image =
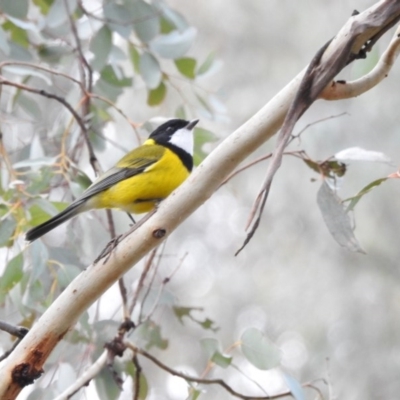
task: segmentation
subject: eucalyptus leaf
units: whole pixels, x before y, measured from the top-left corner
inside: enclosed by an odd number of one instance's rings
[[[8,41],[7,36],[5,32],[1,26],[0,27],[0,49],[5,55],[9,55],[10,51],[10,47]]]
[[[189,26],[189,25],[184,16],[175,10],[171,8],[167,4],[163,2],[159,2],[158,5],[162,13],[163,17],[167,20],[180,31],[182,31],[186,30]]]
[[[43,28],[43,22],[39,22],[42,20],[39,20],[38,24],[28,20],[16,18],[9,16],[7,20],[17,27],[25,31],[29,31],[38,32]]]
[[[121,390],[118,386],[113,376],[108,368],[103,368],[99,374],[95,378],[95,384],[97,391],[98,397],[99,395],[100,400],[116,400],[119,398]]]
[[[48,250],[41,240],[35,240],[30,246],[30,253],[32,264],[32,271],[30,277],[30,282],[40,281],[41,277],[45,273],[49,256]]]
[[[13,217],[9,217],[0,221],[0,247],[5,246],[10,244],[13,235],[16,227],[16,222]]]
[[[198,75],[202,75],[208,72],[214,63],[215,55],[214,53],[211,53],[206,59],[200,66],[197,72]]]
[[[138,397],[139,400],[145,400],[147,397],[149,390],[147,379],[142,370],[141,372],[140,370],[139,386],[139,390]],[[136,369],[132,361],[127,366],[125,370],[126,373],[131,376],[133,382],[135,382],[136,376]],[[133,389],[136,393],[137,389],[138,388],[134,387]]]
[[[124,38],[128,39],[131,33],[132,29],[132,19],[127,9],[124,5],[117,4],[113,2],[106,2],[103,9],[104,16],[106,20],[108,26],[112,31],[116,32]]]
[[[6,59],[12,59],[16,61],[21,61],[28,62],[32,61],[33,57],[30,51],[26,48],[14,42],[9,42],[10,48],[10,53],[8,58]]]
[[[190,27],[183,31],[176,30],[168,34],[160,35],[150,42],[150,49],[162,57],[168,59],[175,59],[183,57],[191,47],[197,34],[195,27]]]
[[[146,43],[156,37],[160,31],[160,27],[159,14],[155,8],[150,4],[142,0],[130,0],[125,2],[125,6],[131,18],[135,32],[138,37],[141,41]]]
[[[125,77],[123,72],[121,68],[115,65],[107,65],[101,72],[101,78],[106,82],[114,86],[120,87],[124,87],[131,86],[132,84],[132,78],[129,78]]]
[[[37,102],[33,100],[30,96],[28,96],[21,92],[18,97],[16,103],[19,106],[27,113],[32,117],[35,119],[41,117],[41,111]]]
[[[161,81],[160,85],[155,89],[148,91],[147,104],[150,106],[156,106],[162,103],[165,98],[167,92],[167,88],[165,84]]]
[[[179,72],[190,79],[194,79],[196,75],[195,76],[196,63],[197,63],[195,59],[188,57],[182,57],[184,58],[176,59],[174,62]]]
[[[58,27],[67,23],[69,19],[69,15],[66,9],[66,3],[62,0],[55,0],[50,8],[48,13],[46,17],[46,25],[50,28],[54,28]],[[68,9],[71,14],[73,13],[77,5],[77,0],[68,0]]]
[[[364,195],[368,193],[376,187],[380,185],[388,179],[389,178],[382,178],[374,181],[365,186],[365,187],[354,196],[350,198],[345,199],[344,201],[348,201],[350,202],[346,210],[346,212],[348,212],[354,209],[354,208]]]
[[[283,377],[291,393],[295,400],[304,400],[306,399],[304,391],[300,383],[295,379],[291,376],[284,372]]]
[[[112,35],[110,29],[105,25],[98,30],[91,41],[90,46],[90,50],[94,55],[94,59],[91,61],[91,65],[95,70],[99,71],[103,69],[107,62],[109,54],[111,50],[112,44]]]
[[[34,69],[16,65],[7,65],[3,67],[3,70],[13,74],[26,77],[27,76],[33,76],[37,77],[41,79],[48,85],[52,85],[52,81],[51,80],[45,73],[35,70]]]
[[[26,18],[28,12],[29,6],[29,1],[27,0],[17,0],[19,1],[11,0],[1,0],[0,3],[0,8],[3,13],[7,14],[16,18],[22,19]]]
[[[342,246],[351,251],[365,253],[359,244],[355,236],[354,235],[349,216],[344,209],[341,201],[324,180],[319,190],[317,196],[317,202],[328,230],[336,241]]]
[[[136,48],[136,47],[131,44],[129,44],[129,53],[131,62],[135,73],[140,73],[139,65],[140,63],[140,54]]]
[[[249,328],[241,335],[241,348],[244,355],[248,361],[260,370],[267,370],[278,366],[281,358],[281,351],[274,343],[269,340],[265,334],[256,328]]]
[[[40,157],[42,158],[31,159],[27,159],[17,162],[13,164],[13,168],[17,169],[29,167],[53,166],[57,159],[57,157]]]
[[[4,30],[10,33],[11,39],[12,41],[25,48],[27,48],[29,45],[28,35],[26,30],[19,27],[13,23],[11,22],[10,17],[2,26]]]
[[[0,303],[3,303],[5,295],[19,282],[20,282],[23,276],[23,257],[22,253],[20,253],[14,257],[8,262],[6,267],[1,277],[0,282]]]
[[[141,56],[139,66],[140,73],[149,89],[156,89],[161,82],[162,77],[162,73],[158,62],[156,58],[151,54],[145,51]]]

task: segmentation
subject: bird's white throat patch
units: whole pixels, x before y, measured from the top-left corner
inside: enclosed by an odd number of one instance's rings
[[[193,148],[194,144],[193,135],[193,131],[185,128],[182,128],[175,132],[170,139],[169,142],[174,145],[182,149],[192,156],[193,156]]]

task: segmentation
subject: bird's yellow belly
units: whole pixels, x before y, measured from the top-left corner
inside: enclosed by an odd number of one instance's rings
[[[147,212],[153,209],[157,203],[164,199],[189,176],[189,172],[182,163],[179,158],[171,151],[167,149],[161,160],[151,166],[145,171],[118,183],[96,196],[96,208],[118,208],[131,213],[137,214]]]

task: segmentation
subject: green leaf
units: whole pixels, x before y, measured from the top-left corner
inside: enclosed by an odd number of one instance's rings
[[[365,253],[359,244],[353,232],[353,230],[349,216],[344,209],[341,201],[324,180],[319,190],[317,196],[317,202],[328,230],[336,241],[342,246],[351,251]]]
[[[160,35],[153,40],[150,44],[150,49],[162,57],[168,59],[176,59],[181,58],[185,55],[192,45],[197,33],[196,29],[194,27],[190,27],[183,31],[178,31],[176,30],[168,34],[164,35]]]
[[[352,211],[357,204],[365,194],[369,193],[371,190],[380,185],[388,179],[389,178],[381,178],[372,182],[367,185],[360,191],[355,196],[348,198],[342,201],[345,202],[350,201],[350,202],[346,209],[346,212]]]
[[[194,163],[196,166],[200,164],[208,154],[202,149],[205,144],[214,142],[218,140],[217,136],[212,132],[205,129],[196,127],[194,130]]]
[[[141,370],[139,381],[139,400],[144,400],[147,398],[149,390],[148,385],[147,379],[146,378],[142,371]],[[129,362],[125,370],[127,374],[131,376],[132,378],[133,383],[135,383],[136,375],[136,369],[133,363],[134,362]],[[137,390],[134,386],[133,390],[134,392]]]
[[[203,319],[205,320],[196,319],[192,314],[193,311],[202,311],[202,309],[200,308],[192,307],[188,307],[174,306],[173,309],[174,313],[182,324],[183,324],[183,317],[187,317],[188,318],[203,328],[207,330],[211,330],[215,332],[218,330],[218,327],[215,327],[215,322],[208,318]]]
[[[37,102],[28,96],[21,92],[18,97],[16,103],[19,106],[27,113],[36,120],[41,118],[41,111],[39,107]]]
[[[91,62],[91,65],[95,70],[100,71],[103,69],[106,64],[111,50],[112,44],[112,34],[110,30],[107,26],[104,26],[98,30],[92,39],[90,45],[90,51],[94,54],[94,58]]]
[[[232,357],[226,356],[222,354],[220,343],[216,339],[210,338],[206,338],[201,340],[201,345],[206,352],[208,359],[223,368],[227,368],[232,363]]]
[[[209,71],[209,70],[214,62],[215,56],[215,54],[214,53],[210,53],[209,55],[203,63],[202,63],[197,72],[198,75],[200,75],[204,74]]]
[[[9,42],[11,51],[9,56],[9,60],[10,59],[17,61],[31,62],[33,58],[31,52],[27,49],[14,42]]]
[[[41,79],[48,85],[52,85],[52,80],[44,73],[27,67],[15,65],[7,65],[9,66],[5,66],[2,68],[8,72],[27,78],[25,79],[27,79],[32,76],[33,76],[37,77]]]
[[[197,389],[194,389],[192,386],[190,389],[190,393],[188,399],[189,400],[197,400],[202,393],[203,392]]]
[[[147,104],[150,106],[156,106],[162,103],[165,98],[167,92],[167,88],[163,81],[161,81],[160,85],[155,89],[148,91]]]
[[[131,33],[132,29],[131,17],[128,11],[125,6],[111,2],[103,2],[107,4],[105,4],[103,10],[104,16],[106,20],[108,26],[112,31],[116,32],[124,38],[128,39]]]
[[[65,23],[67,23],[69,18],[69,14],[67,12],[64,0],[55,0],[52,4],[47,14],[46,19],[46,25],[50,28],[55,28],[59,27],[63,25],[70,25]],[[70,0],[68,3],[68,8],[71,16],[76,8],[77,4],[76,0]]]
[[[101,400],[117,400],[120,395],[121,390],[116,383],[114,378],[108,368],[103,368],[99,374],[95,378],[95,384],[97,391],[97,393]]]
[[[2,26],[5,31],[9,32],[11,36],[11,40],[16,43],[25,48],[29,47],[29,43],[27,31],[19,27],[13,23],[9,20],[7,20]]]
[[[152,321],[148,320],[137,328],[133,334],[139,339],[136,339],[144,343],[145,347],[147,350],[155,347],[163,350],[167,348],[170,342],[166,339],[162,338],[160,326],[156,324]]]
[[[67,207],[67,203],[63,202],[50,202],[42,198],[37,198],[34,203],[29,209],[30,214],[31,218],[29,222],[31,226],[36,226],[41,224]]]
[[[33,0],[33,2],[40,10],[43,15],[47,15],[54,1],[55,0]]]
[[[29,4],[28,0],[17,0],[19,1],[11,0],[1,0],[0,3],[0,8],[2,12],[19,19],[22,19],[26,18],[28,11],[29,8]]]
[[[122,69],[115,65],[107,65],[102,69],[101,74],[101,78],[108,83],[114,86],[120,87],[124,87],[131,86],[132,84],[132,78],[128,78],[124,76]]]
[[[133,27],[135,32],[138,37],[142,42],[147,43],[158,35],[160,30],[159,12],[150,4],[142,0],[129,0],[125,2],[125,7],[126,7],[131,19],[133,22]]]
[[[226,368],[230,366],[232,362],[232,357],[223,355],[223,354],[218,351],[216,352],[215,352],[211,359],[211,361],[215,363],[217,365],[225,369]]]
[[[141,56],[139,66],[140,73],[149,89],[156,89],[160,84],[162,77],[162,75],[159,63],[155,57],[151,54],[145,51]]]
[[[12,237],[14,233],[16,226],[16,221],[11,216],[0,222],[0,247],[12,245]]]
[[[140,73],[140,67],[139,69],[140,59],[140,54],[136,48],[135,46],[130,43],[129,44],[129,53],[132,65],[135,73]]]
[[[20,282],[23,276],[23,257],[22,253],[20,253],[14,257],[8,262],[6,267],[0,280],[0,303],[3,303],[5,295],[18,283]]]
[[[71,54],[71,49],[65,46],[61,45],[48,45],[44,44],[37,47],[39,57],[44,61],[50,63],[59,63],[62,57]]]
[[[113,103],[115,103],[119,97],[123,92],[123,89],[117,86],[112,85],[100,78],[96,83],[94,88],[94,92],[101,95],[106,98]]]
[[[174,62],[179,72],[190,79],[194,79],[195,78],[196,60],[192,58],[186,57],[184,58],[176,59]]]
[[[281,357],[281,353],[280,349],[265,336],[264,333],[256,328],[248,328],[243,334],[241,338],[241,348],[244,355],[250,363],[259,369],[266,370],[273,368],[279,365]]]
[[[5,32],[1,26],[0,27],[0,49],[5,55],[9,55],[10,51],[10,47],[8,41],[7,36]]]
[[[163,18],[164,19],[165,19],[178,30],[182,31],[186,30],[189,26],[189,25],[184,16],[178,12],[171,8],[165,3],[160,1],[157,5],[158,7],[161,11]],[[161,32],[164,33],[166,32]]]

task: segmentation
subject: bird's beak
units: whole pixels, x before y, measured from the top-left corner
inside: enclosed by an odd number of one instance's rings
[[[192,130],[199,121],[199,119],[195,119],[197,120],[193,120],[188,123],[185,128],[188,130]]]

